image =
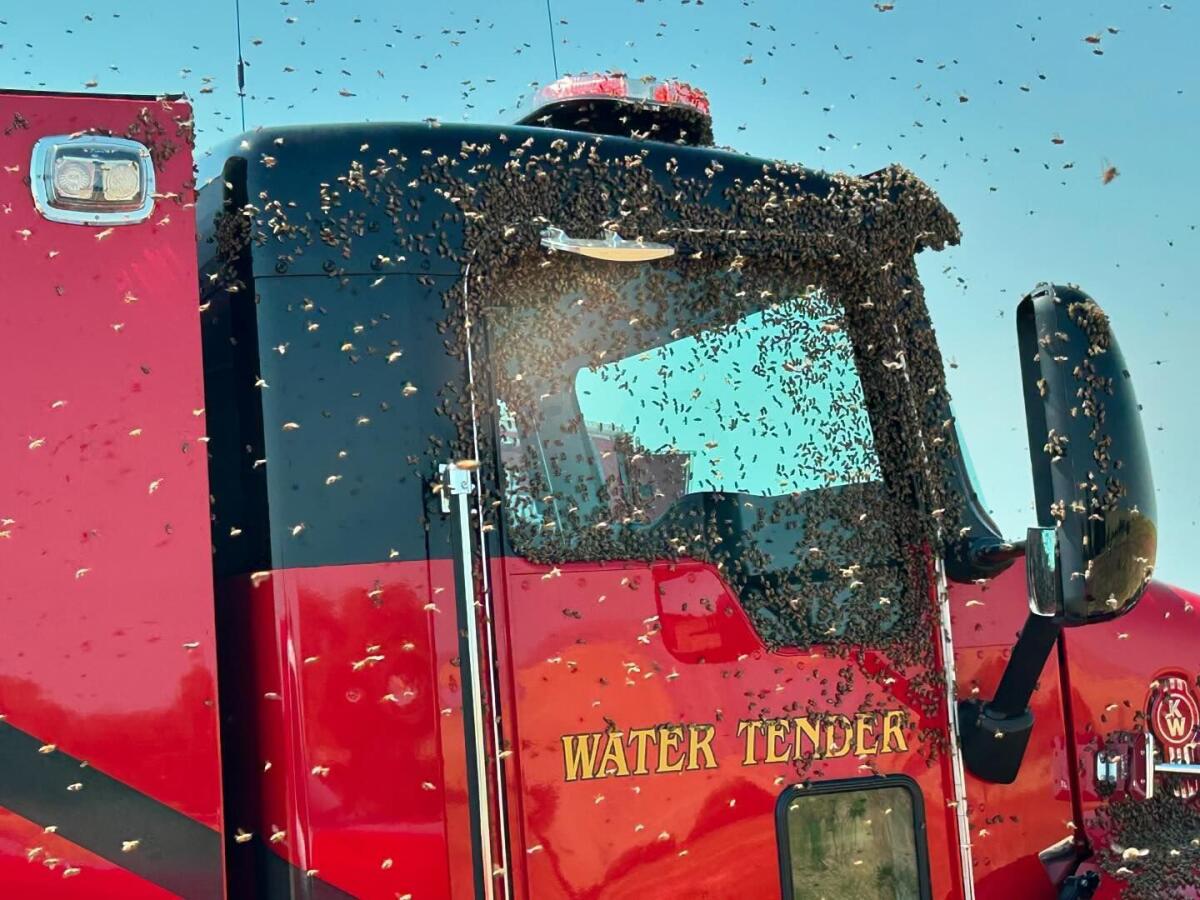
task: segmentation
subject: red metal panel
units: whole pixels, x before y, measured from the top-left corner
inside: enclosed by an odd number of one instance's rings
[[[515,753],[507,760],[514,824],[513,853],[517,879],[527,897],[774,897],[780,890],[775,808],[783,787],[799,779],[788,763],[744,765],[747,738],[738,735],[738,721],[790,715],[812,697],[826,710],[855,713],[868,691],[909,715],[908,751],[861,757],[853,754],[815,762],[805,777],[827,779],[870,776],[870,764],[880,773],[904,773],[915,779],[923,792],[935,899],[961,897],[948,769],[944,757],[929,765],[920,754],[916,730],[945,727],[944,711],[925,718],[905,701],[912,673],[879,671],[879,660],[866,659],[851,691],[837,698],[839,670],[853,662],[824,654],[766,650],[712,567],[698,563],[641,565],[570,564],[551,569],[508,558],[497,565],[506,575],[497,582],[501,669],[506,685],[504,720]],[[697,767],[690,771],[566,781],[562,735],[653,727],[671,723],[712,724],[714,767],[697,753]]]
[[[1200,595],[1152,581],[1135,609],[1118,619],[1066,632],[1067,657],[1073,674],[1070,699],[1076,727],[1074,738],[1080,750],[1080,793],[1088,835],[1095,847],[1128,846],[1128,838],[1105,832],[1096,818],[1106,800],[1095,779],[1095,754],[1108,737],[1118,732],[1142,732],[1147,726],[1147,710],[1153,684],[1159,679],[1179,675],[1193,685],[1200,676],[1197,651],[1200,641]],[[1105,874],[1103,895],[1119,897],[1119,883]],[[1158,778],[1157,791],[1169,791],[1183,779]]]
[[[1035,724],[1018,780],[1009,785],[987,783],[966,772],[976,888],[979,900],[999,900],[1019,895],[1030,900],[1054,900],[1058,893],[1037,853],[1073,835],[1072,795],[1057,655],[1051,655],[1045,666],[1032,701]],[[1010,651],[1028,612],[1024,566],[1014,565],[985,585],[951,584],[949,588],[959,697],[992,697],[1008,659]]]
[[[253,785],[247,797],[231,799],[231,825],[265,837],[272,849],[302,871],[316,870],[318,877],[357,897],[473,897],[454,577],[451,561],[421,561],[287,570],[235,578],[219,586],[220,602],[245,609],[246,644],[244,700],[234,712],[252,732],[237,736],[236,753],[254,753],[239,760],[238,782]]]
[[[46,833],[44,827],[0,809],[0,881],[5,897],[53,900],[87,897],[96,900],[168,900],[176,895],[145,880],[123,868],[74,844],[53,832]]]
[[[0,604],[5,616],[0,638],[0,710],[10,722],[214,829],[220,827],[220,785],[206,455],[197,302],[189,107],[148,100],[0,94],[0,282],[0,357],[5,375],[0,404]],[[152,147],[161,197],[149,222],[110,229],[46,222],[34,209],[29,186],[30,151],[37,138],[89,129],[141,139]]]

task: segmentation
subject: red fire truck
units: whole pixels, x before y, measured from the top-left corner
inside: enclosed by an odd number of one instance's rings
[[[200,186],[193,180],[191,108],[181,98],[0,93],[0,360],[0,896],[15,898],[613,898],[640,897],[1051,898],[1192,896],[1200,859],[1196,596],[1152,580],[1156,540],[1154,493],[1131,377],[1102,308],[1077,286],[1039,285],[1016,308],[1037,518],[1022,540],[1005,539],[981,507],[956,427],[914,257],[958,240],[958,223],[924,184],[899,166],[859,178],[714,149],[706,95],[684,84],[610,74],[557,80],[516,125],[362,124],[258,129],[213,152],[220,172]]]

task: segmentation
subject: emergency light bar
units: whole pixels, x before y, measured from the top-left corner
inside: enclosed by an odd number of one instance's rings
[[[517,123],[626,136],[641,136],[659,140],[678,140],[683,143],[705,145],[712,144],[711,104],[705,92],[679,80],[645,77],[632,80],[622,73],[597,74],[567,75],[538,89]],[[676,128],[680,137],[673,137]]]
[[[93,225],[114,225],[135,224],[148,218],[153,211],[155,185],[153,164],[147,147],[134,140],[102,136],[74,136],[61,135],[42,138],[34,146],[30,168],[31,186],[35,207],[49,221]]]
[[[706,116],[711,114],[709,101],[706,92],[674,79],[662,80],[647,77],[639,79],[631,85],[627,76],[623,74],[594,74],[577,76],[567,75],[541,88],[534,96],[534,107],[569,99],[615,98],[664,105],[678,105],[692,108]]]

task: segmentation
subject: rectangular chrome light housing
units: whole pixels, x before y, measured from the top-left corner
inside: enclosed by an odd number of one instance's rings
[[[147,146],[130,139],[91,135],[73,136],[60,135],[41,138],[34,146],[30,170],[34,206],[49,221],[94,225],[114,225],[133,224],[146,220],[153,211],[155,183],[153,164]]]

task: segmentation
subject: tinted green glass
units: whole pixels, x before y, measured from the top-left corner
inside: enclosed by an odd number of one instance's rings
[[[914,829],[915,821],[911,793],[902,787],[828,793],[794,794],[787,808],[787,844],[793,900],[919,900],[917,844]]]

